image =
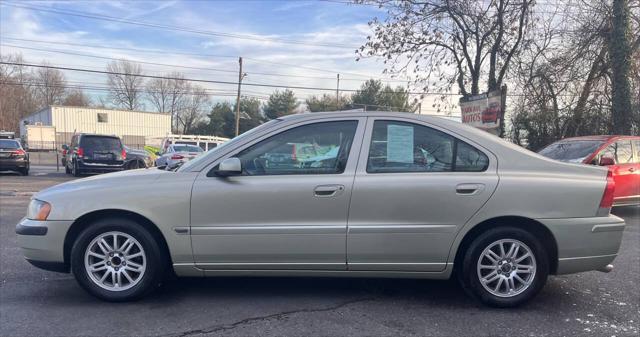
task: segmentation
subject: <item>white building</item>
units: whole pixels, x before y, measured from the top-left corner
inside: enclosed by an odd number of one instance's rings
[[[152,112],[107,109],[83,107],[59,106],[49,106],[20,120],[20,136],[26,136],[26,125],[43,125],[55,127],[56,139],[57,144],[69,143],[74,133],[93,133],[119,136],[126,145],[137,146],[145,145],[145,139],[152,137],[161,137],[171,133],[171,114]]]

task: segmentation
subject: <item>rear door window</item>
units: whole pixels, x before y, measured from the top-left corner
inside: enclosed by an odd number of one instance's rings
[[[614,160],[615,164],[622,164],[631,163],[633,159],[633,153],[631,145],[631,141],[626,140],[624,141],[618,141],[610,144],[598,154],[598,160],[603,157],[608,157]]]
[[[405,122],[377,120],[374,124],[367,165],[367,173],[428,172],[450,172],[455,171],[478,172],[486,170],[489,161],[486,155],[472,146],[448,134],[426,126]]]
[[[617,162],[618,164],[622,164],[633,163],[633,154],[632,145],[630,140],[623,140],[616,142],[617,144]]]

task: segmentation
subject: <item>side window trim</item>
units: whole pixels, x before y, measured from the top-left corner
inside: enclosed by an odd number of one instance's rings
[[[440,127],[424,121],[407,118],[384,118],[368,117],[366,129],[361,149],[358,170],[365,174],[389,174],[424,173],[434,174],[451,173],[480,173],[487,172],[492,166],[492,162],[496,160],[495,155],[490,151],[482,147],[475,144],[472,140],[466,141],[464,136],[459,136],[455,133],[445,128]],[[406,123],[422,127],[428,128],[445,134],[453,139],[452,158],[451,169],[443,171],[404,171],[382,172],[369,172],[369,155],[373,141],[375,123],[380,121]],[[465,170],[456,170],[459,143],[463,143],[470,147],[486,158],[487,162],[483,169],[475,171]],[[493,165],[495,170],[495,163]]]

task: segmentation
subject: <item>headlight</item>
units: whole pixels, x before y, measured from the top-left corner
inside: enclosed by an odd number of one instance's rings
[[[28,207],[27,218],[33,220],[37,220],[42,221],[46,220],[51,210],[51,206],[49,203],[36,199],[32,199]]]

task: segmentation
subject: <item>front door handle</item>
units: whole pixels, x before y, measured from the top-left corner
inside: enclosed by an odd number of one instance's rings
[[[339,195],[345,189],[344,185],[320,185],[315,187],[314,191],[314,195],[318,197],[333,197]]]
[[[463,184],[458,184],[456,187],[456,193],[460,195],[473,195],[477,194],[483,190],[484,188],[484,184],[472,183],[465,183]]]
[[[630,167],[628,171],[630,172],[634,172],[635,170],[635,168],[631,167],[631,169]]]

